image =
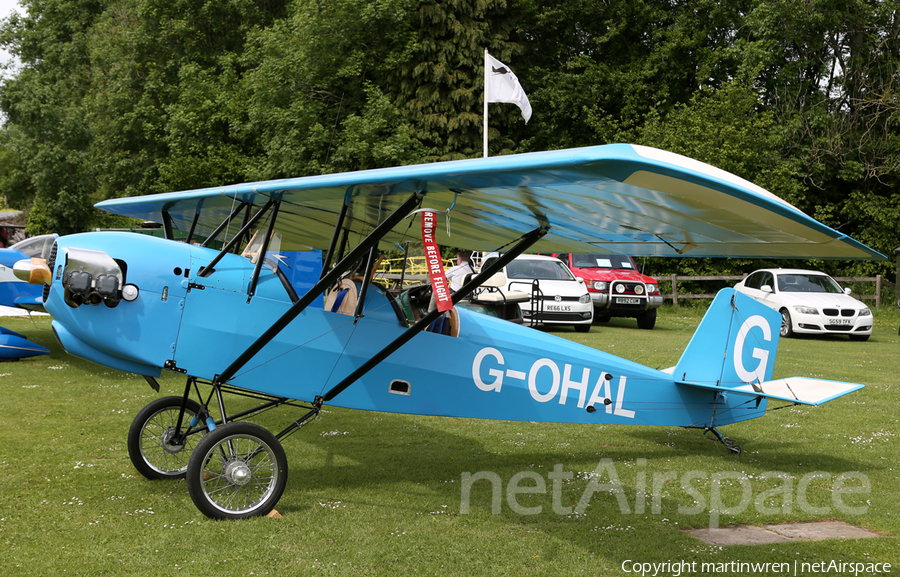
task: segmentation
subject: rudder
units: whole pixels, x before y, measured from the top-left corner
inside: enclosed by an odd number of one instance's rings
[[[672,373],[677,381],[698,386],[734,388],[752,383],[757,384],[771,380],[780,334],[781,316],[778,312],[731,288],[719,291]]]

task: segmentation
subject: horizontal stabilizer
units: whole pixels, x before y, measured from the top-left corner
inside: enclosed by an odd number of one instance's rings
[[[801,377],[792,377],[763,382],[761,385],[747,384],[736,387],[725,387],[707,384],[688,382],[680,382],[676,384],[699,388],[715,390],[725,393],[729,392],[756,397],[762,397],[809,405],[819,405],[844,395],[863,388],[864,385],[852,383]]]

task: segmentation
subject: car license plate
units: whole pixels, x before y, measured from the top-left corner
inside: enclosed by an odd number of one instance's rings
[[[549,311],[558,312],[568,312],[572,309],[570,305],[564,305],[548,304],[544,307]]]
[[[829,319],[828,322],[829,325],[851,325],[852,323],[852,319]]]
[[[635,298],[629,298],[617,297],[615,300],[616,304],[638,305],[642,303],[641,299]]]

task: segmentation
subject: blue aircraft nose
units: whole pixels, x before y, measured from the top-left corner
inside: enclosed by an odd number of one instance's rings
[[[49,259],[50,284],[45,291],[45,308],[53,317],[53,328],[58,340],[68,353],[106,366],[150,376],[157,376],[174,354],[189,280],[185,274],[191,267],[190,245],[139,234],[120,232],[95,232],[64,236],[58,239]]]

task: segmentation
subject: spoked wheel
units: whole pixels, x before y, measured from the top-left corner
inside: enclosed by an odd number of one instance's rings
[[[267,514],[274,508],[284,491],[287,477],[287,460],[282,445],[274,435],[261,426],[246,422],[236,422],[222,425],[208,434],[198,443],[190,460],[187,471],[187,483],[190,496],[199,510],[209,517],[216,519],[241,519]]]
[[[206,425],[200,425],[200,429],[195,428],[192,433],[181,438],[176,438],[175,430],[183,401],[183,397],[171,396],[157,399],[145,406],[136,416],[128,432],[127,443],[128,452],[134,466],[145,477],[152,480],[179,479],[185,477],[190,457],[195,446],[206,431]],[[201,410],[199,403],[189,399],[186,405],[181,427],[181,433],[189,430],[192,418],[198,416]]]

